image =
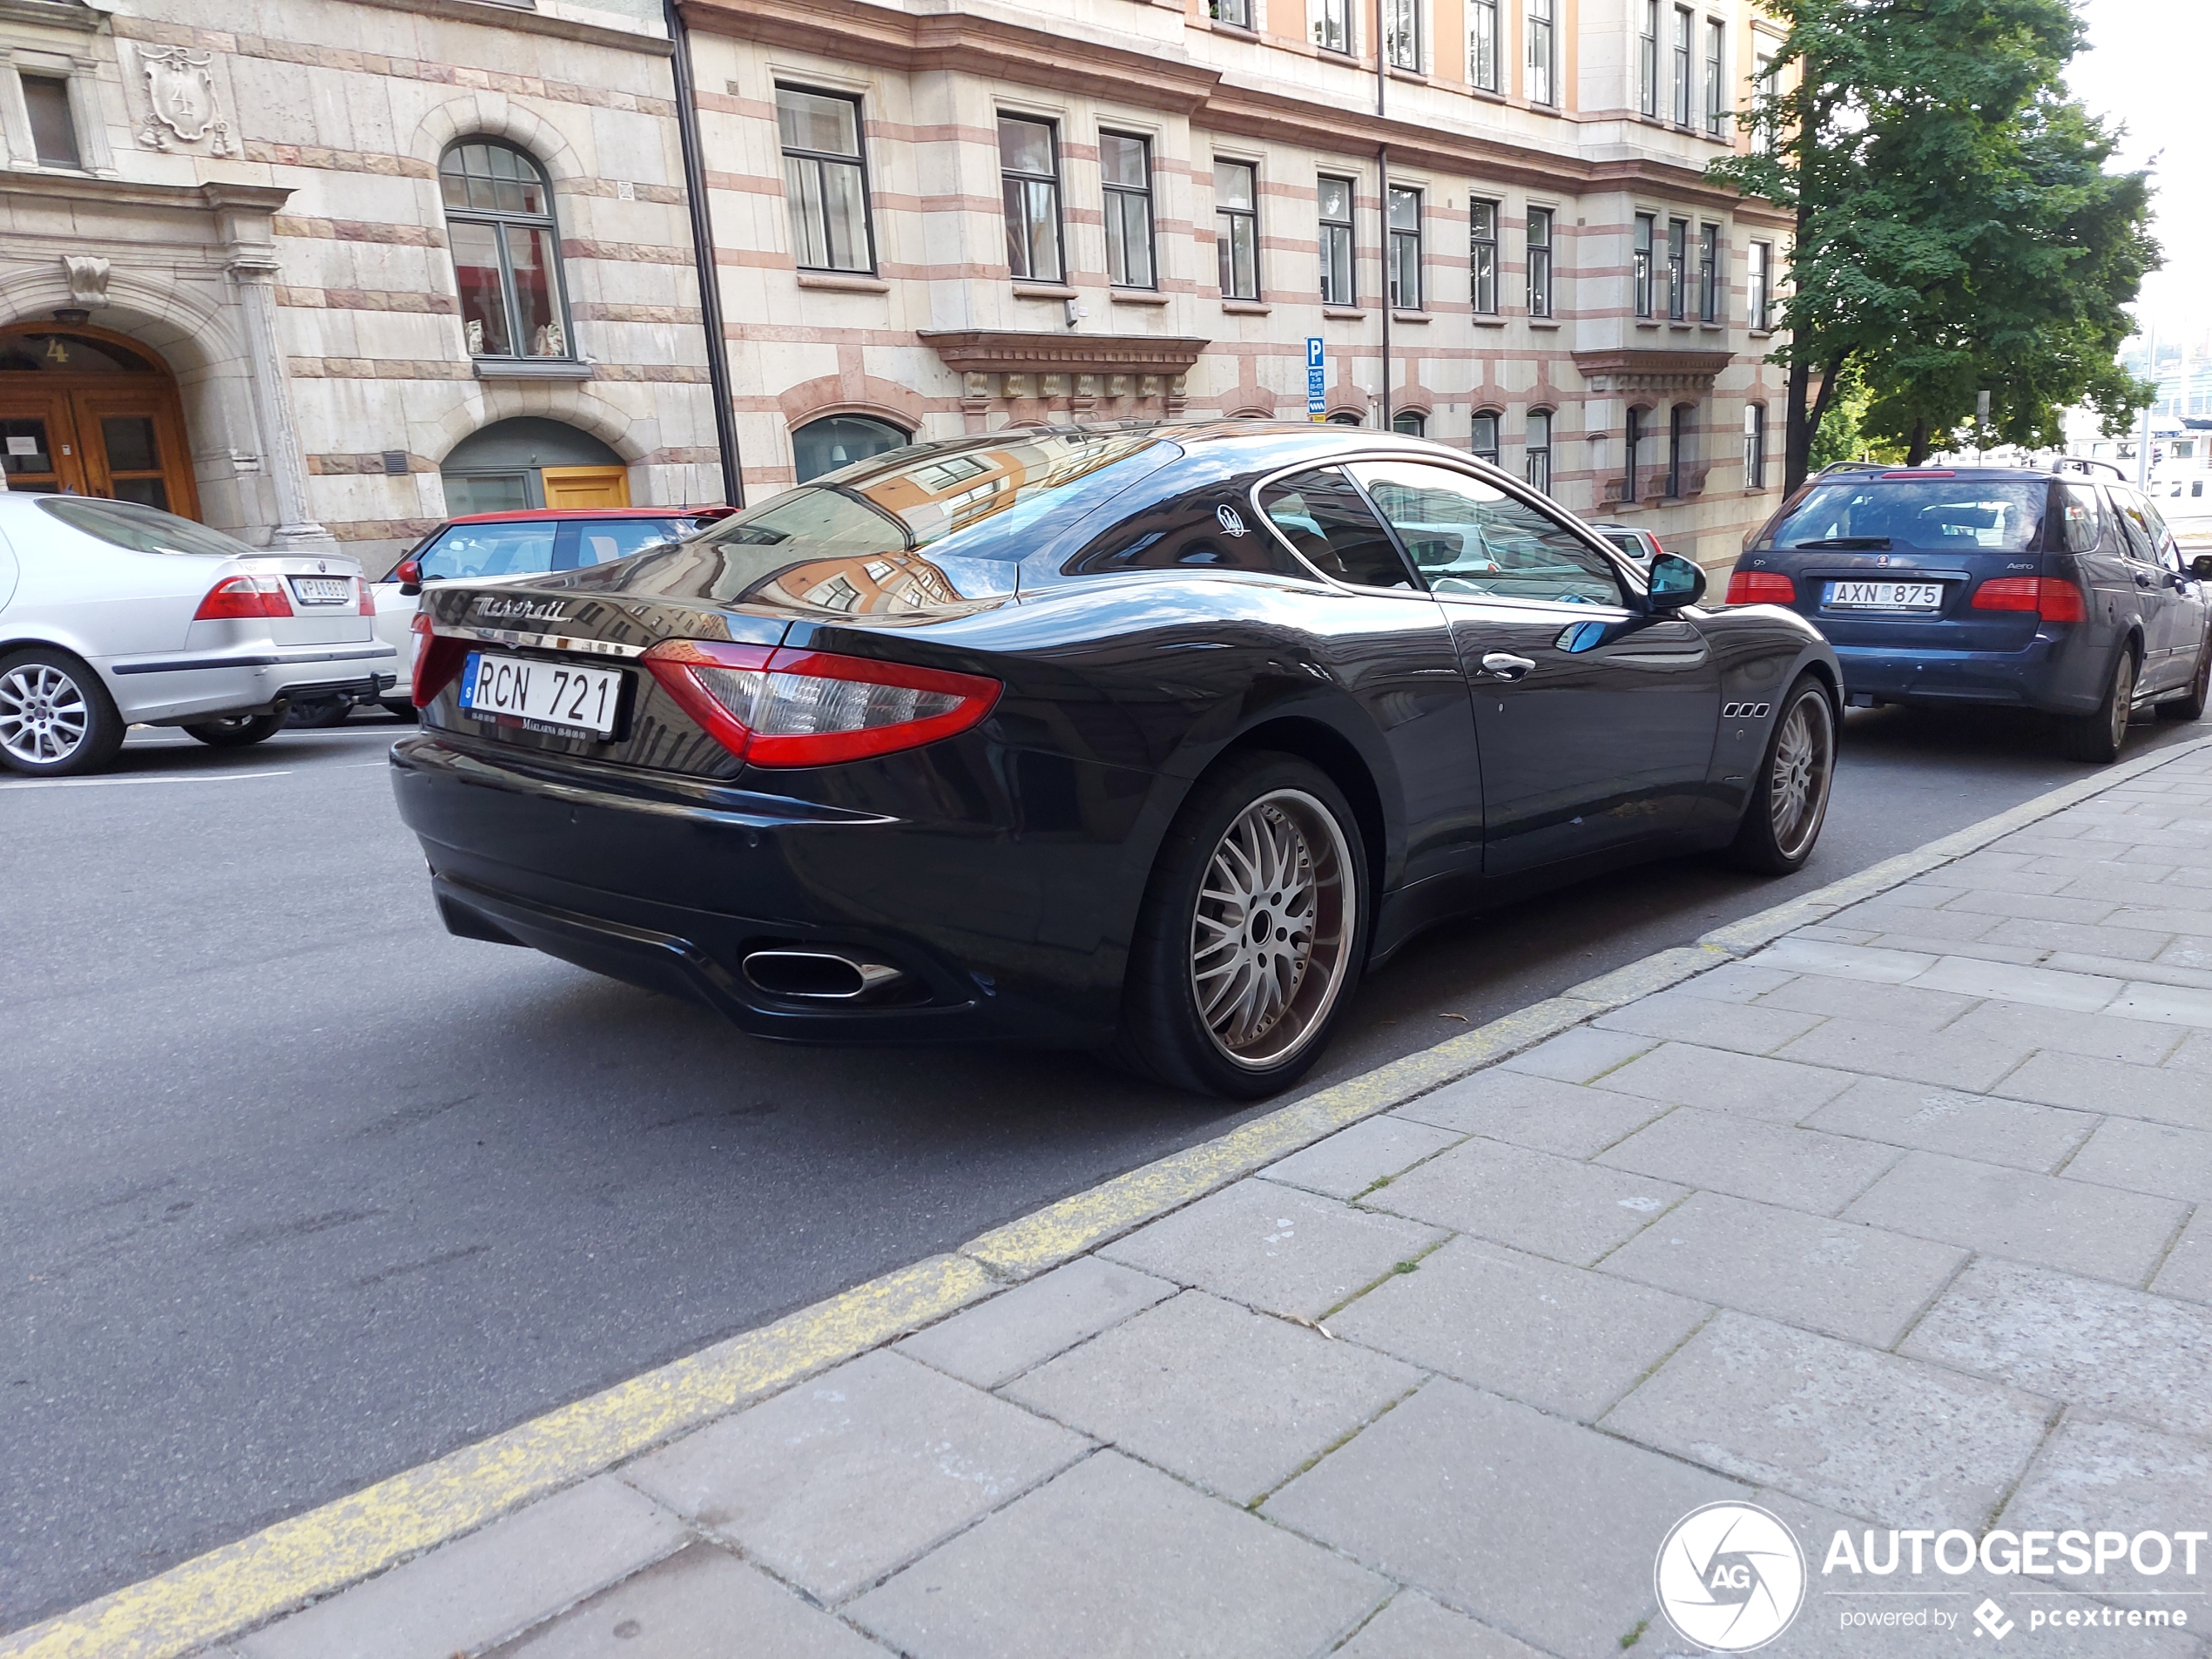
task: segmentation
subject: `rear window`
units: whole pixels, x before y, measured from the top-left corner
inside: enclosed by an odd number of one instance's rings
[[[92,497],[57,496],[40,498],[40,509],[72,528],[114,546],[139,552],[222,558],[266,556],[266,550],[256,550],[218,530],[163,511],[132,502]]]
[[[414,554],[427,580],[449,580],[529,576],[582,569],[608,563],[682,537],[691,530],[691,521],[668,519],[612,519],[605,520],[529,520],[501,523],[452,524]]]
[[[1769,544],[1778,550],[1905,549],[1927,551],[2023,551],[2037,545],[2048,494],[2048,483],[2040,480],[1919,479],[1890,481],[1862,478],[1817,484],[1775,528]]]

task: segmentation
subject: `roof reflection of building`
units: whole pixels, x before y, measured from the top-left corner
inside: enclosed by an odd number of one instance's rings
[[[839,483],[912,526],[917,541],[925,544],[978,523],[1011,504],[1024,488],[1048,489],[1071,482],[1139,450],[1154,441],[1150,432],[1042,432],[1022,430],[999,435],[995,442],[954,448],[932,459],[919,459],[910,453],[885,457],[883,464],[844,471]]]
[[[749,587],[744,597],[806,606],[851,615],[880,615],[925,610],[960,602],[961,596],[944,572],[932,563],[914,554],[882,553],[804,561],[783,567]]]

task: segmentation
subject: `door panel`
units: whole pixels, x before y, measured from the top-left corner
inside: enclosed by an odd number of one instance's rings
[[[540,469],[547,509],[583,509],[629,507],[626,469],[620,467],[550,467]]]
[[[173,400],[162,387],[76,391],[70,395],[76,428],[81,436],[89,493],[125,500],[197,518],[198,506],[181,421]]]
[[[67,397],[38,391],[0,392],[0,460],[10,489],[31,493],[84,492],[84,475]]]
[[[1688,826],[1697,811],[1709,771],[1719,705],[1719,671],[1694,622],[1646,615],[1632,607],[1620,572],[1609,558],[1549,513],[1472,475],[1433,463],[1376,462],[1353,467],[1445,608],[1473,705],[1483,786],[1486,874],[1512,875]]]

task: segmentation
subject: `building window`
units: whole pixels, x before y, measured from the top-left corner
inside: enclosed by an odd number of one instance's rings
[[[1632,256],[1633,314],[1639,319],[1650,319],[1653,314],[1656,218],[1653,214],[1639,213],[1634,219]]]
[[[1056,283],[1063,280],[1056,130],[1049,122],[1003,115],[998,120],[1006,233],[1010,271],[1014,279]]]
[[[441,164],[440,177],[468,349],[474,358],[572,358],[561,284],[557,229],[546,178],[530,158],[505,144],[473,138],[450,147]]]
[[[1251,0],[1211,0],[1211,17],[1215,22],[1248,30],[1252,27]]]
[[[1256,300],[1259,298],[1256,166],[1248,163],[1216,160],[1214,170],[1218,280],[1221,294],[1225,299]]]
[[[1421,192],[1416,189],[1393,186],[1388,192],[1389,273],[1388,299],[1393,308],[1414,311],[1423,309],[1422,266]]]
[[[1743,460],[1744,488],[1752,490],[1764,489],[1766,454],[1766,405],[1759,403],[1746,404],[1743,433]]]
[[[1678,218],[1669,221],[1667,286],[1669,318],[1676,322],[1686,320],[1686,302],[1688,222]]]
[[[1638,108],[1645,117],[1656,117],[1659,109],[1660,62],[1660,0],[1643,0],[1639,48]]]
[[[1478,314],[1495,314],[1499,308],[1498,273],[1499,268],[1498,225],[1499,203],[1492,200],[1470,199],[1470,267],[1472,310]]]
[[[1530,102],[1548,106],[1557,102],[1554,72],[1554,0],[1527,0],[1526,25],[1527,40],[1526,90]]]
[[[1676,405],[1669,412],[1665,489],[1663,493],[1668,498],[1681,499],[1684,493],[1689,443],[1689,418],[1691,412],[1689,406]]]
[[[1382,15],[1386,59],[1393,67],[1419,73],[1423,64],[1423,36],[1420,0],[1383,0]]]
[[[1393,430],[1402,435],[1420,437],[1426,435],[1426,416],[1422,412],[1408,410],[1396,414],[1393,420]]]
[[[873,270],[860,105],[857,98],[778,85],[776,102],[794,254],[799,268],[863,273]]]
[[[1477,89],[1494,92],[1501,91],[1499,49],[1499,0],[1467,0],[1469,35],[1468,71],[1470,84]]]
[[[1699,320],[1708,324],[1717,322],[1721,315],[1720,226],[1706,222],[1700,228],[1698,279]]]
[[[1352,214],[1356,192],[1352,179],[1324,176],[1318,179],[1319,251],[1321,299],[1325,305],[1349,307],[1356,304],[1355,233]]]
[[[1765,242],[1753,242],[1750,245],[1747,276],[1747,325],[1751,330],[1764,332],[1769,326],[1771,246]]]
[[[1631,407],[1627,410],[1624,434],[1625,476],[1622,484],[1621,499],[1625,502],[1635,502],[1639,498],[1639,468],[1647,410],[1641,407]]]
[[[1527,415],[1525,451],[1525,475],[1527,483],[1539,491],[1548,496],[1551,489],[1552,427],[1553,416],[1549,410],[1533,410]]]
[[[1779,78],[1774,65],[1776,44],[1770,37],[1755,32],[1753,78],[1756,93],[1764,97],[1770,97],[1779,92]],[[1754,130],[1753,144],[1760,153],[1771,152],[1773,133],[1763,124]]]
[[[1676,8],[1674,18],[1672,45],[1672,118],[1676,125],[1687,127],[1690,123],[1692,99],[1691,77],[1692,73],[1691,44],[1693,20],[1691,12],[1687,8]]]
[[[792,434],[796,482],[802,483],[843,467],[902,447],[912,442],[909,434],[882,421],[858,415],[839,415],[824,418],[796,428]]]
[[[1707,19],[1705,41],[1705,119],[1709,137],[1722,137],[1725,112],[1724,26],[1719,20]]]
[[[1156,287],[1149,140],[1132,135],[1101,132],[1100,151],[1109,282],[1116,287],[1149,288]]]
[[[1354,51],[1352,0],[1315,0],[1312,25],[1315,44],[1323,50],[1349,54]]]
[[[1327,415],[1326,423],[1342,426],[1357,427],[1362,425],[1362,418],[1359,414],[1345,410],[1340,410]]]
[[[24,73],[19,78],[37,162],[42,167],[81,171],[82,164],[71,105],[67,78]]]
[[[1494,466],[1499,465],[1500,457],[1500,429],[1501,417],[1495,411],[1482,411],[1473,415],[1470,447],[1474,458]]]
[[[1531,206],[1527,212],[1526,235],[1527,310],[1532,318],[1548,318],[1553,315],[1553,210]]]

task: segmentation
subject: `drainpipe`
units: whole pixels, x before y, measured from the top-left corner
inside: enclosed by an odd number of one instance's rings
[[[664,20],[672,44],[672,78],[711,394],[714,403],[716,435],[726,503],[736,508],[745,506],[744,486],[732,408],[733,397],[715,255],[715,243],[707,192],[693,83],[688,30],[675,0],[664,0]]]
[[[1390,293],[1392,252],[1390,219],[1389,147],[1386,140],[1379,147],[1379,204],[1381,274],[1379,297],[1381,314],[1381,395],[1380,428],[1386,432],[1393,429],[1392,394],[1392,298]],[[1375,0],[1377,66],[1376,109],[1379,124],[1385,118],[1387,80],[1387,53],[1385,32],[1384,0]]]

